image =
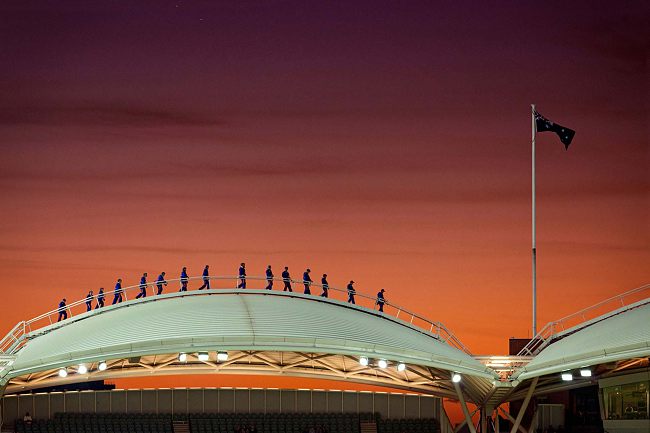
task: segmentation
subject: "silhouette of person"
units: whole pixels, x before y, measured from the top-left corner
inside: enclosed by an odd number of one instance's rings
[[[163,271],[157,278],[157,283],[156,281],[157,289],[157,295],[158,295],[162,294],[163,290],[163,283],[166,287],[168,285],[167,281],[165,279],[165,272]]]
[[[310,277],[310,272],[311,272],[309,268],[307,268],[305,272],[303,274],[304,294],[311,294],[310,287],[312,280]]]
[[[203,285],[198,289],[201,290],[205,288],[205,289],[210,290],[209,270],[209,265],[205,265],[202,275],[203,277]]]
[[[182,270],[180,277],[181,287],[180,291],[187,291],[188,282],[189,280],[186,267],[183,267]]]
[[[240,282],[237,288],[240,288],[245,289],[246,287],[246,276],[245,263],[242,262],[239,268],[238,274],[239,276]]]
[[[321,281],[323,293],[319,296],[323,297],[328,298],[328,294],[329,286],[327,279],[327,274],[323,274]]]
[[[268,290],[272,290],[274,274],[273,274],[271,265],[268,265],[266,271],[267,287],[264,289]]]
[[[385,303],[385,300],[384,295],[385,289],[382,288],[377,294],[376,304],[377,304],[379,308],[379,312],[383,312],[383,308]]]
[[[290,275],[288,271],[288,267],[286,265],[283,272],[282,271],[282,276],[284,284],[284,288],[283,291],[287,291],[292,292],[291,282]]]
[[[60,303],[59,302],[59,306],[58,310],[59,314],[57,322],[59,322],[62,320],[67,319],[68,315],[67,313],[66,300],[64,297]]]
[[[92,301],[94,297],[93,291],[91,289],[86,296],[86,301],[85,303],[87,307],[87,311],[91,311],[92,309]]]
[[[112,306],[113,305],[117,303],[121,303],[123,299],[122,296],[122,280],[123,279],[119,278],[115,286],[114,293],[114,298],[112,302]]]
[[[355,296],[356,292],[353,286],[354,283],[355,282],[351,280],[349,284],[347,286],[348,297],[348,301],[347,302],[352,304],[356,304],[354,296]]]
[[[142,298],[146,298],[146,294],[147,280],[146,282],[147,277],[147,273],[145,271],[142,276],[140,281],[140,285],[139,286],[140,292],[136,297],[136,299]]]
[[[100,288],[97,297],[97,304],[95,308],[95,309],[99,308],[104,307],[105,298],[104,291],[104,287]]]

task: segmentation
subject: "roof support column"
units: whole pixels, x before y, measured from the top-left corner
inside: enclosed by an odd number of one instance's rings
[[[539,377],[535,377],[532,382],[528,390],[522,405],[520,409],[516,419],[511,430],[511,433],[516,433],[521,423],[523,417],[539,379]]]
[[[480,429],[481,433],[485,433],[488,432],[487,410],[486,406],[483,406],[480,411]]]
[[[513,424],[515,423],[515,419],[507,412],[502,408],[500,406],[499,408],[506,418]],[[525,428],[520,425],[519,425],[518,429],[523,433],[528,433],[528,432]]]
[[[454,387],[460,403],[463,413],[465,417],[465,420],[470,431],[470,433],[477,433],[472,421],[471,417],[464,398],[462,391],[460,388],[459,383],[453,382]]]
[[[6,384],[2,383],[0,383],[0,430],[2,430],[3,424],[4,418],[3,420],[2,400],[4,396],[4,392],[6,387]]]

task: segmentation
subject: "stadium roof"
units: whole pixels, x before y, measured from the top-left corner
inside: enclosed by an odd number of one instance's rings
[[[545,348],[517,373],[512,377],[521,380],[577,368],[592,366],[625,359],[646,357],[650,356],[650,299],[646,299],[629,306],[626,306],[597,318],[576,328],[569,329],[555,336],[553,342]]]
[[[7,388],[33,388],[29,382],[38,379],[38,386],[48,386],[71,380],[58,377],[56,369],[108,360],[123,360],[119,368],[94,373],[94,379],[158,373],[163,374],[184,374],[193,366],[199,367],[195,372],[204,373],[206,368],[237,368],[246,373],[298,375],[320,377],[336,370],[342,373],[331,378],[427,391],[424,385],[437,386],[449,379],[449,371],[474,377],[487,390],[496,376],[494,372],[464,352],[446,344],[434,334],[391,316],[335,300],[293,293],[273,292],[261,290],[210,290],[167,294],[105,307],[40,329],[27,335],[27,343],[17,351],[7,379],[16,379]],[[195,353],[203,352],[228,351],[231,356],[229,363],[218,364],[212,361],[182,366],[176,359],[179,352]],[[391,366],[401,362],[409,366],[407,371],[395,375],[394,368],[380,369],[375,366],[359,367],[359,356],[366,356],[372,360],[386,359]],[[301,367],[301,371],[288,369],[287,363]],[[130,364],[139,364],[142,368],[129,370]],[[240,357],[240,362],[231,362],[235,357]],[[156,369],[156,362],[166,368]],[[321,364],[313,362],[315,356]]]

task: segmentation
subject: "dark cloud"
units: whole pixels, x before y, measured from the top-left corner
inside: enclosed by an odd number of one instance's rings
[[[16,125],[72,126],[76,125],[93,126],[99,125],[112,126],[137,127],[165,127],[174,126],[197,127],[220,127],[227,125],[225,121],[200,114],[182,111],[177,109],[154,108],[116,102],[98,102],[96,103],[87,103],[52,105],[46,103],[30,106],[22,106],[0,107],[0,124],[5,126]]]

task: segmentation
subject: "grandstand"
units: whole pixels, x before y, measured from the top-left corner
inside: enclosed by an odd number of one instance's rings
[[[446,326],[388,302],[383,313],[375,310],[375,297],[358,294],[358,305],[343,302],[345,291],[330,287],[331,298],[262,289],[267,278],[248,277],[250,289],[236,289],[237,277],[214,277],[211,290],[166,293],[85,312],[85,299],[69,304],[71,318],[57,323],[58,309],[19,323],[0,342],[0,383],[3,430],[31,433],[215,433],[243,431],[282,433],[322,432],[369,433],[449,433],[463,429],[473,433],[500,430],[502,417],[511,432],[570,426],[577,432],[622,432],[648,428],[648,398],[650,343],[650,285],[642,286],[546,326],[517,356],[474,356]],[[309,377],[393,388],[395,393],[260,389],[176,389],[40,392],[44,388],[129,377],[218,373]],[[464,424],[452,428],[441,399],[457,400],[464,412]],[[33,415],[31,424],[21,419],[26,411]],[[127,298],[138,286],[123,289]]]

